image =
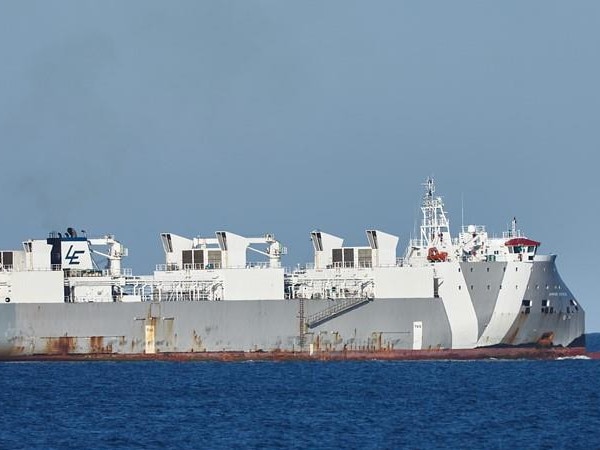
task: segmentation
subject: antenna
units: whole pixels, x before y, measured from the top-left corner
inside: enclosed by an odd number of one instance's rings
[[[413,232],[411,236],[414,235],[414,236],[418,235],[416,233],[416,222],[417,224],[416,218],[413,223]]]
[[[461,230],[464,229],[464,193],[461,193]]]

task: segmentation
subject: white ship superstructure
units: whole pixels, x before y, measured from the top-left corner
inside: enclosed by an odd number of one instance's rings
[[[52,354],[57,351],[70,354],[150,354],[161,353],[282,351],[415,350],[463,349],[511,346],[578,346],[584,332],[584,311],[556,272],[555,255],[538,255],[539,243],[521,234],[514,218],[510,229],[500,236],[490,236],[483,225],[465,225],[453,240],[442,199],[436,195],[433,179],[426,180],[419,238],[410,240],[402,258],[397,257],[398,237],[379,230],[367,230],[365,246],[344,246],[344,239],[317,229],[310,233],[315,261],[293,270],[283,269],[280,258],[288,251],[272,234],[249,238],[226,231],[217,231],[214,237],[187,238],[169,232],[159,235],[166,257],[152,275],[135,276],[121,265],[128,250],[111,235],[91,239],[69,227],[66,233],[53,233],[46,239],[24,241],[22,250],[0,252],[0,296],[5,302],[0,308],[0,352],[12,355]],[[249,251],[264,258],[264,262],[249,261]],[[94,262],[100,257],[106,258],[103,268]]]

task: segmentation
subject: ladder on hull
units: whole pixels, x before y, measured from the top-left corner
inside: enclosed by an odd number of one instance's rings
[[[357,297],[355,298],[349,298],[336,302],[335,304],[323,310],[311,315],[306,318],[306,326],[309,328],[313,328],[321,324],[352,310],[361,306],[374,300],[372,297]]]

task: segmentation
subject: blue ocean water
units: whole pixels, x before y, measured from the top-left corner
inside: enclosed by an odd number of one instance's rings
[[[102,362],[0,363],[0,449],[52,449],[267,448],[304,449],[323,448],[384,449],[407,448],[600,448],[600,360],[516,361],[491,361],[366,362],[262,362],[232,363],[193,362]]]

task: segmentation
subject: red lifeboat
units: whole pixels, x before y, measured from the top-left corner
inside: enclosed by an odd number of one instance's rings
[[[446,252],[441,252],[435,247],[430,247],[428,251],[428,255],[427,257],[428,261],[433,262],[442,262],[447,260],[448,253]]]

